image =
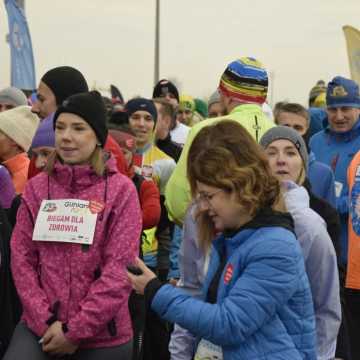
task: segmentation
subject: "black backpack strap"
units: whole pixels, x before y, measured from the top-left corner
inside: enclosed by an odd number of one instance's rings
[[[140,194],[141,186],[143,182],[144,180],[145,182],[145,178],[142,176],[138,174],[135,174],[132,179],[133,182],[137,190],[137,192],[140,199]]]
[[[142,182],[146,180],[145,179],[144,177],[138,174],[135,174],[132,179],[133,182],[137,190],[138,196],[141,205],[140,193]],[[140,251],[139,256],[142,260],[143,257],[142,250],[142,245],[144,241],[145,239],[146,241],[146,235],[143,230],[140,237]]]

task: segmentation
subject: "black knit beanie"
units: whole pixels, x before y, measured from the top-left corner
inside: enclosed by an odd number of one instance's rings
[[[70,96],[79,93],[88,92],[88,86],[86,81],[84,77],[81,72],[76,69],[72,67],[66,66],[60,66],[52,69],[45,73],[41,79],[51,90],[54,94],[58,106],[62,104],[62,102]]]
[[[177,100],[179,103],[179,94],[178,90],[175,85],[171,82],[165,79],[161,79],[156,85],[153,90],[153,98],[156,98],[165,97],[167,93],[169,93],[173,95]]]
[[[108,133],[106,122],[106,108],[100,93],[96,91],[92,91],[90,92],[86,92],[73,95],[66,99],[58,108],[54,116],[54,129],[56,124],[57,119],[61,113],[71,113],[79,116],[90,125],[96,134],[97,138],[101,145],[101,147],[104,147]]]

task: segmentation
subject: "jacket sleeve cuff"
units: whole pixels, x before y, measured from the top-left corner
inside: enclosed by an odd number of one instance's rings
[[[46,321],[46,325],[49,326],[50,326],[55,322],[57,321],[57,316],[54,314],[52,314]]]
[[[41,314],[36,320],[37,321],[32,321],[25,319],[24,321],[27,327],[34,333],[38,336],[41,337],[43,336],[49,327],[47,323],[48,319],[51,318],[52,314],[50,313],[46,315]]]
[[[152,301],[155,296],[157,292],[164,284],[162,284],[160,280],[156,277],[149,281],[144,290],[145,304],[147,308],[150,308],[151,306]]]
[[[65,338],[73,344],[75,345],[79,345],[81,341],[76,334],[76,330],[70,328],[68,323],[63,323],[62,326],[62,328]]]

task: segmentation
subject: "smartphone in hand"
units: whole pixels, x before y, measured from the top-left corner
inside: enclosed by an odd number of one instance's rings
[[[138,267],[133,265],[127,265],[126,267],[129,272],[134,275],[138,276],[143,274],[142,270]]]

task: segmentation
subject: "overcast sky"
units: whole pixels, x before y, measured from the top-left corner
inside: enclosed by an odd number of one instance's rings
[[[179,81],[182,92],[199,97],[208,97],[217,86],[219,79],[228,62],[242,56],[253,56],[259,59],[273,76],[272,93],[268,98],[271,103],[286,99],[306,104],[309,91],[318,79],[328,80],[337,75],[349,76],[348,60],[342,26],[348,24],[360,29],[360,0],[183,0],[161,0],[160,19],[160,78],[175,78]],[[37,80],[50,68],[61,65],[71,65],[81,70],[91,86],[95,84],[104,88],[113,83],[118,86],[126,99],[135,95],[151,96],[154,78],[155,0],[25,0],[27,17],[32,38]],[[0,1],[0,87],[9,86],[10,72],[10,52],[5,40],[8,25],[4,4]]]

